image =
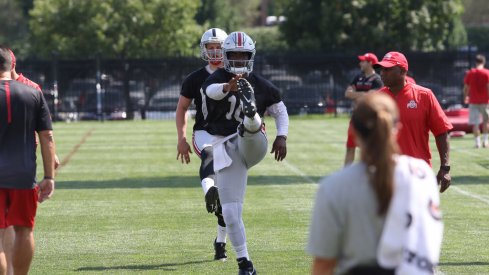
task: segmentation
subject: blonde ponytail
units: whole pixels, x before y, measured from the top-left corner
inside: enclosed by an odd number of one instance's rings
[[[359,101],[353,113],[352,122],[356,133],[360,141],[364,145],[362,149],[362,159],[368,167],[369,180],[376,195],[379,207],[378,212],[380,216],[387,212],[389,204],[393,194],[394,186],[394,177],[395,161],[393,157],[399,150],[393,134],[398,117],[398,112],[394,101],[386,95],[378,93],[373,93],[365,96]]]

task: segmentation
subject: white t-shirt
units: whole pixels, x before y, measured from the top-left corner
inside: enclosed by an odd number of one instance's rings
[[[341,274],[358,265],[377,265],[377,250],[385,220],[385,216],[379,216],[376,196],[368,181],[367,168],[365,164],[361,162],[349,166],[321,180],[314,207],[310,229],[310,235],[307,250],[312,256],[322,258],[337,259],[337,266],[335,274]],[[397,157],[395,177],[400,174],[410,176],[409,172],[404,171],[408,165],[398,165],[405,162],[413,161],[419,163],[418,159],[405,156]],[[428,165],[423,164],[422,169],[434,180],[433,172]]]

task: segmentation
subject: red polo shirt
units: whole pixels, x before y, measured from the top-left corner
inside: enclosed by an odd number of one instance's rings
[[[401,91],[395,96],[388,87],[384,87],[378,91],[383,92],[391,96],[396,102],[399,109],[400,115],[401,128],[398,133],[398,143],[400,147],[401,153],[417,158],[424,159],[431,167],[431,154],[429,144],[429,130],[436,136],[445,133],[453,128],[433,93],[430,89],[411,83],[407,83]]]

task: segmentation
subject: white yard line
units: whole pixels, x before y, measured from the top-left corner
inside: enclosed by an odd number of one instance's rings
[[[296,174],[300,176],[308,182],[311,183],[318,183],[312,179],[312,178],[308,176],[303,172],[295,166],[292,164],[291,164],[286,160],[284,160],[283,163],[292,171]]]
[[[453,190],[463,195],[480,201],[485,203],[489,205],[489,199],[479,195],[471,193],[456,186],[451,186],[449,189]],[[282,161],[291,171],[300,176],[305,180],[310,183],[318,183],[312,179],[312,178],[308,176],[298,168],[286,160]]]
[[[459,193],[463,195],[471,198],[476,199],[485,203],[489,205],[489,199],[486,198],[482,196],[468,192],[468,191],[463,190],[460,188],[456,186],[452,186],[448,189],[452,189]]]

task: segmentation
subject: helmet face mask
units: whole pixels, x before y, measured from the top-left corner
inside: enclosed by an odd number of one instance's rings
[[[236,74],[240,74],[251,73],[253,69],[254,58],[255,52],[255,44],[251,38],[247,34],[243,32],[233,32],[228,36],[224,42],[223,46],[224,56],[224,66],[225,70],[231,73]]]
[[[203,34],[200,42],[201,58],[205,61],[207,61],[215,65],[217,65],[222,62],[223,56],[222,45],[228,34],[222,30],[218,28],[213,28],[208,30]]]
[[[223,60],[223,55],[222,44],[220,43],[209,43],[205,44],[205,50],[203,55],[203,59],[209,62],[214,65],[219,65]]]

